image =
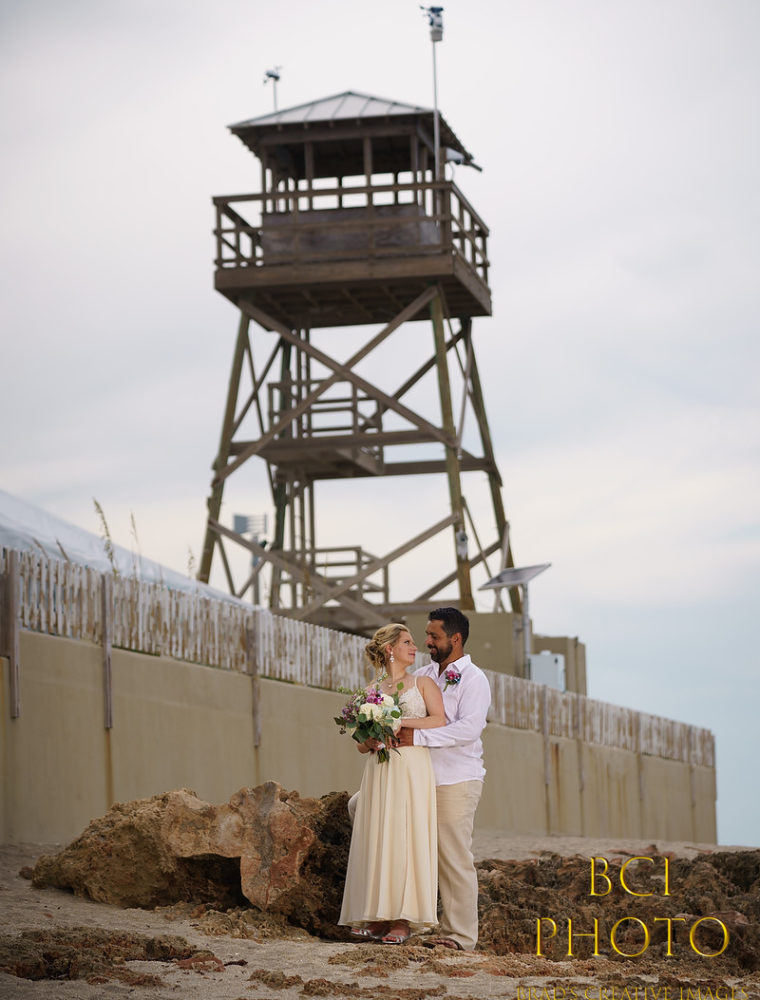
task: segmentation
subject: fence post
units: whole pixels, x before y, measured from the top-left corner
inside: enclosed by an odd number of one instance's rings
[[[110,730],[113,726],[112,691],[112,653],[113,631],[113,578],[109,573],[104,573],[101,578],[102,641],[103,651],[104,718],[105,729]]]
[[[2,637],[4,648],[3,652],[9,659],[10,715],[13,719],[20,717],[20,622],[19,589],[20,574],[19,565],[19,553],[14,550],[6,550],[6,571],[4,575],[4,616],[5,622]]]
[[[551,783],[551,764],[550,759],[551,747],[548,697],[549,693],[547,685],[542,685],[541,692],[541,729],[543,737],[544,777],[546,820],[546,836],[552,835]]]
[[[636,755],[638,786],[639,810],[639,836],[644,838],[645,834],[646,808],[646,797],[645,776],[643,755],[644,751],[643,726],[643,717],[640,711],[637,715],[636,738]]]
[[[584,744],[583,740],[584,730],[581,720],[582,703],[581,699],[583,696],[574,692],[572,696],[573,716],[573,733],[575,740],[578,769],[578,783],[579,809],[581,828],[581,836],[586,836],[585,803],[585,776],[584,753]]]
[[[258,614],[254,612],[254,624],[246,627],[245,635],[246,647],[246,671],[251,676],[252,688],[253,741],[254,748],[258,748],[261,742],[260,685],[257,641],[258,635]]]
[[[694,761],[695,757],[695,735],[693,726],[688,726],[688,751],[686,755],[688,759],[690,798],[690,803],[692,834],[692,838],[696,841],[700,841],[700,832],[698,828],[697,813],[696,776]]]

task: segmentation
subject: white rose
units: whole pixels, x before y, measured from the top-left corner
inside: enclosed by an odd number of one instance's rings
[[[382,697],[382,704],[385,708],[390,709],[395,708],[395,703],[393,698],[389,695],[383,694]]]
[[[383,710],[381,705],[368,702],[362,705],[359,712],[365,719],[378,721],[383,718]]]

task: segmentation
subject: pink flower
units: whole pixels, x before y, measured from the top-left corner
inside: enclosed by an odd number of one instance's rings
[[[448,667],[444,673],[445,681],[444,691],[446,691],[450,685],[457,685],[461,679],[461,673],[457,671],[455,667]]]

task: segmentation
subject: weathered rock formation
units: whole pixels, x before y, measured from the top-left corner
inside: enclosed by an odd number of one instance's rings
[[[57,855],[40,858],[33,872],[34,885],[69,889],[85,897],[122,906],[148,908],[184,901],[206,902],[222,909],[247,903],[284,917],[313,933],[335,937],[350,838],[346,793],[334,793],[319,799],[303,798],[272,781],[255,788],[239,790],[225,805],[215,806],[202,801],[192,791],[182,790],[113,806],[106,815],[90,823],[85,832]]]

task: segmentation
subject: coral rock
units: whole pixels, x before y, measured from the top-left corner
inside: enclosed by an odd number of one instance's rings
[[[127,906],[147,908],[184,901],[207,902],[221,908],[243,905],[247,901],[263,911],[279,914],[314,933],[335,934],[350,837],[350,825],[346,807],[347,793],[333,793],[320,799],[303,798],[272,781],[255,788],[241,789],[223,806],[210,805],[186,789],[113,806],[105,816],[93,821],[77,839],[56,856],[40,858],[33,871],[34,885],[65,888],[92,899]]]

